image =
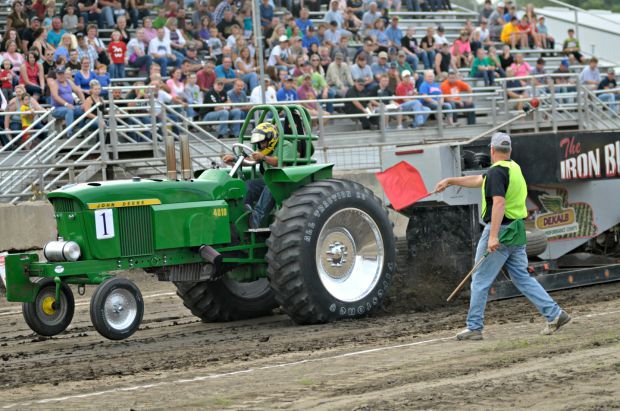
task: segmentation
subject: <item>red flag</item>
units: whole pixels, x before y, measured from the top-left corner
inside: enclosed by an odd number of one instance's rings
[[[406,161],[402,161],[382,172],[376,173],[376,177],[383,188],[392,206],[396,210],[401,210],[430,195],[418,170]]]

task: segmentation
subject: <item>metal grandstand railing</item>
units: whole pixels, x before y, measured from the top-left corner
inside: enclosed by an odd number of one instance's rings
[[[83,182],[93,178],[102,180],[134,176],[149,177],[161,177],[165,175],[163,139],[169,133],[176,135],[186,134],[189,138],[192,165],[195,170],[218,166],[220,155],[230,150],[226,140],[222,141],[207,130],[221,122],[193,120],[186,115],[186,106],[157,104],[153,90],[149,89],[150,96],[138,106],[128,106],[136,100],[120,100],[109,97],[106,110],[100,110],[95,105],[72,125],[58,132],[51,110],[42,114],[30,128],[18,134],[9,145],[0,149],[0,201],[16,202],[33,196],[33,192],[42,194],[68,183]],[[476,104],[475,110],[479,124],[475,126],[445,127],[442,121],[436,121],[421,129],[399,131],[389,127],[397,116],[411,116],[417,112],[388,111],[387,104],[396,97],[367,98],[383,102],[374,113],[324,115],[324,109],[319,109],[313,120],[321,136],[314,155],[318,161],[334,162],[339,170],[368,170],[381,168],[381,150],[387,145],[418,142],[458,141],[497,125],[514,115],[515,105],[520,99],[507,99],[503,86],[497,89],[481,89],[461,97],[471,97]],[[522,102],[536,95],[541,104],[534,117],[512,125],[511,132],[585,128],[620,129],[620,117],[613,109],[612,104],[597,97],[601,92],[590,90],[578,84],[575,74],[562,75],[574,81],[565,85],[536,82],[542,77],[553,77],[553,75],[524,77],[524,88],[531,92]],[[379,129],[362,133],[354,127],[355,118],[379,117]],[[440,120],[444,114],[457,113],[463,115],[467,110],[442,110],[440,105],[433,113]],[[48,135],[35,147],[27,151],[28,144],[44,134]],[[197,111],[215,105],[203,104],[190,106]],[[352,99],[331,99],[331,103],[341,105]],[[343,124],[338,131],[332,131],[330,122]],[[419,99],[423,96],[411,96],[398,99]],[[97,113],[97,118],[87,118],[89,113]],[[22,140],[23,135],[31,135],[27,141]],[[69,136],[70,127],[77,131]],[[109,88],[110,96],[115,88]],[[133,87],[122,87],[127,91]]]

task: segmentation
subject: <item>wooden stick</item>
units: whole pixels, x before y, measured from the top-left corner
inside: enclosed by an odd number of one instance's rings
[[[465,277],[461,282],[454,290],[447,299],[447,302],[451,302],[458,293],[460,292],[467,282],[472,276],[474,272],[478,269],[482,262],[486,259],[489,254],[485,253],[482,258],[478,261]]]

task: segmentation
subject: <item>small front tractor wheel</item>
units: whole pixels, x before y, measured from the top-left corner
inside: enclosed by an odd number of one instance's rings
[[[66,330],[73,318],[75,306],[74,297],[70,287],[63,282],[60,287],[60,301],[56,301],[56,284],[52,278],[42,278],[37,283],[39,289],[34,301],[27,303],[23,303],[22,308],[24,318],[29,327],[36,333],[43,336],[54,336]]]
[[[396,270],[396,254],[395,239],[387,210],[379,199],[370,190],[354,182],[343,180],[324,180],[309,184],[296,192],[284,202],[271,227],[271,235],[267,241],[268,249],[267,257],[269,277],[277,298],[283,309],[297,324],[311,324],[365,316],[377,308],[387,292],[389,284]]]
[[[92,323],[96,330],[103,336],[111,340],[121,340],[129,337],[137,330],[142,320],[144,309],[144,303],[140,290],[132,281],[121,278],[113,278],[107,280],[98,286],[91,298],[90,309],[90,314]]]

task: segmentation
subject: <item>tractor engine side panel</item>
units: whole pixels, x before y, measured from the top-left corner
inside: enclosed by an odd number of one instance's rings
[[[168,204],[153,206],[154,245],[156,250],[186,247],[195,247],[205,244],[209,245],[229,243],[231,239],[229,211],[225,200],[186,203]]]

